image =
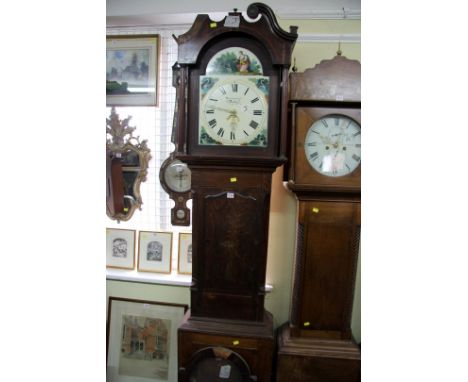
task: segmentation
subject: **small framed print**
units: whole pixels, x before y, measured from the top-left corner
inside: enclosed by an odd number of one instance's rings
[[[180,304],[173,304],[113,297],[109,297],[107,331],[107,382],[168,382],[177,380],[177,331],[189,306]]]
[[[111,268],[134,269],[135,263],[135,246],[136,232],[135,230],[121,229],[106,228],[106,267]]]
[[[179,233],[179,250],[178,269],[178,273],[183,274],[192,274],[192,233]]]
[[[139,231],[138,256],[138,271],[161,273],[171,273],[172,246],[172,232]]]
[[[116,36],[107,36],[106,43],[106,104],[109,106],[157,106],[158,53],[159,49],[159,35],[130,35],[124,36],[118,35]]]

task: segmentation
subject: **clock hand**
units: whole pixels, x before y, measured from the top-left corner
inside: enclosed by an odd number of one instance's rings
[[[225,119],[230,120],[231,123],[233,123],[237,124],[239,122],[239,118],[236,113],[232,114],[228,114],[230,115]]]
[[[319,135],[321,140],[323,144],[332,145],[330,137],[328,136]]]
[[[234,109],[229,110],[224,108],[212,105],[207,105],[208,108],[216,109],[222,111],[227,112],[227,113],[236,115],[237,113],[238,112]]]

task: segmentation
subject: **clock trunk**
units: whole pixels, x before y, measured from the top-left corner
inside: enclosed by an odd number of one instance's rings
[[[192,232],[193,247],[197,254],[192,265],[191,310],[193,316],[215,317],[239,320],[262,321],[264,312],[265,276],[267,253],[268,225],[272,170],[260,171],[216,168],[208,171],[202,168],[192,167],[193,223],[198,228]]]
[[[360,62],[337,56],[301,73],[291,73],[290,122],[291,142],[289,154],[289,164],[285,174],[288,187],[296,196],[298,205],[297,234],[290,321],[281,328],[278,337],[276,380],[294,382],[356,382],[360,380],[360,348],[353,340],[350,325],[360,238],[361,163],[360,124]],[[324,166],[326,159],[332,167]]]

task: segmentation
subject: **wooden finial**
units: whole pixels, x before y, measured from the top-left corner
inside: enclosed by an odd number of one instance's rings
[[[292,68],[293,73],[294,72],[297,72],[298,68],[297,70],[296,63],[296,58],[294,58],[294,64]]]

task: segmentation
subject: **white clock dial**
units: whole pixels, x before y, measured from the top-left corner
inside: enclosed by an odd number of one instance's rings
[[[187,165],[178,160],[174,160],[173,162],[169,164],[165,170],[164,174],[164,178],[168,187],[175,192],[187,192],[191,187],[191,172]]]
[[[353,172],[361,164],[361,129],[358,123],[352,119],[342,115],[328,115],[314,122],[309,128],[305,139],[304,146],[305,154],[309,163],[313,169],[324,175],[334,177],[344,176]]]
[[[200,82],[200,97],[199,144],[219,144],[231,146],[247,145],[252,146],[266,147],[267,143],[268,103],[267,98],[269,86],[269,77],[257,76],[251,76],[247,79],[240,76],[232,76],[216,77],[202,76]],[[210,89],[205,91],[204,87]]]

